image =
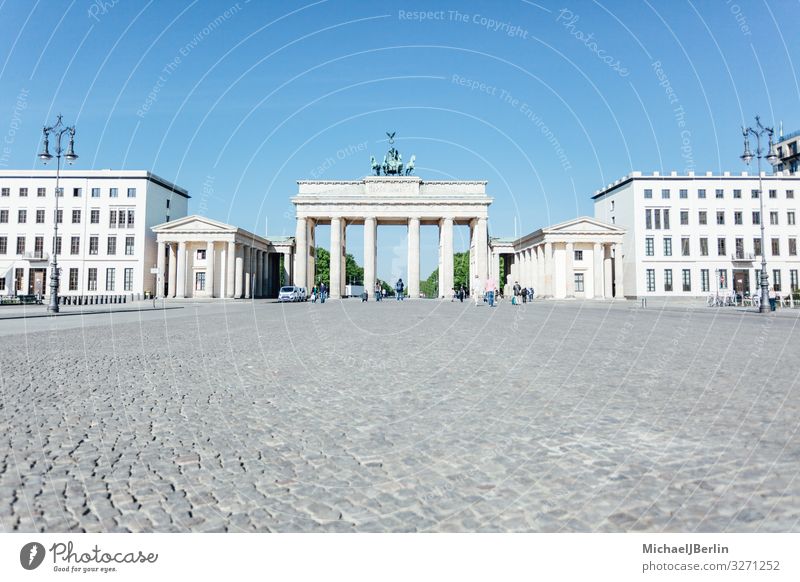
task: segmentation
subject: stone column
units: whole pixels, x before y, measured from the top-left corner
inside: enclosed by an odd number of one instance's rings
[[[342,243],[341,239],[342,231],[342,222],[340,217],[332,217],[330,227],[330,264],[329,268],[330,282],[330,299],[339,299],[342,297],[341,278],[342,256]]]
[[[502,291],[505,284],[505,282],[501,281],[500,268],[500,254],[496,252],[492,252],[492,263],[491,274],[497,282],[500,290]]]
[[[264,250],[261,254],[261,267],[262,271],[261,282],[261,297],[266,297],[269,293],[269,250]]]
[[[307,287],[306,280],[307,274],[308,256],[307,233],[307,219],[299,216],[297,219],[295,241],[296,246],[295,251],[294,279],[293,284],[300,287]]]
[[[306,285],[305,285],[307,292],[314,286],[316,282],[315,278],[316,274],[316,248],[315,239],[316,219],[307,219],[308,228],[307,243],[308,249],[307,266]]]
[[[244,273],[243,278],[244,296],[245,300],[251,298],[251,288],[252,280],[251,276],[252,270],[251,247],[248,245],[243,245],[243,259]]]
[[[229,241],[226,246],[225,257],[225,266],[226,270],[225,275],[224,292],[224,296],[228,298],[233,298],[234,296],[236,272],[235,268],[236,264],[236,245],[234,241]]]
[[[177,248],[175,243],[169,243],[169,269],[168,290],[167,295],[170,297],[175,297],[177,289]]]
[[[476,245],[476,266],[479,277],[483,280],[487,279],[489,275],[488,242],[488,230],[486,218],[478,218],[476,223],[474,236]],[[499,285],[499,280],[495,282]]]
[[[408,296],[413,299],[419,298],[420,290],[420,219],[413,217],[408,219]]]
[[[166,260],[166,245],[164,241],[159,241],[157,247],[157,265],[158,273],[156,276],[156,290],[155,297],[164,297],[164,287]]]
[[[536,293],[540,294],[541,296],[545,296],[546,291],[544,283],[545,277],[545,268],[544,249],[541,244],[536,246],[537,266],[537,289]]]
[[[364,224],[364,284],[366,292],[371,295],[374,293],[374,288],[376,277],[376,234],[377,222],[375,217],[366,217]]]
[[[259,250],[255,250],[255,254],[256,258],[255,263],[255,292],[254,297],[259,299],[262,295],[263,291],[263,251]]]
[[[342,254],[341,258],[340,281],[340,289],[344,292],[347,281],[346,280],[346,235],[347,219],[342,217],[342,231],[341,240]]]
[[[603,262],[604,290],[604,298],[609,299],[613,297],[612,292],[612,261],[608,247],[609,246],[605,246],[605,251],[609,252],[609,256],[604,256]]]
[[[544,253],[545,275],[544,281],[545,295],[550,298],[554,297],[553,275],[553,252],[552,243],[546,242],[544,245]]]
[[[593,274],[594,296],[595,299],[602,299],[604,295],[603,286],[604,279],[603,274],[603,245],[600,243],[594,243],[593,250]]]
[[[176,297],[181,298],[186,297],[187,260],[186,251],[186,242],[181,241],[178,245],[177,260],[177,272],[176,293]]]
[[[566,294],[567,298],[575,298],[574,279],[574,244],[571,242],[567,242],[566,245],[565,269],[566,281]]]
[[[215,264],[215,260],[214,251],[215,245],[213,241],[207,242],[206,257],[206,293],[208,297],[214,297]]]
[[[614,265],[615,287],[615,298],[620,299],[625,299],[623,283],[624,280],[623,275],[623,254],[622,250],[623,248],[621,243],[616,243],[613,245],[614,251]]]
[[[234,298],[242,298],[243,294],[244,268],[244,244],[237,244],[235,254],[235,264],[234,287]]]
[[[447,217],[441,220],[440,226],[441,254],[442,254],[441,267],[439,274],[439,297],[449,297],[453,286],[454,271],[453,252],[453,218]]]
[[[292,285],[292,276],[291,272],[292,264],[292,255],[291,251],[285,251],[282,253],[283,259],[283,285]],[[280,287],[280,285],[277,286]]]

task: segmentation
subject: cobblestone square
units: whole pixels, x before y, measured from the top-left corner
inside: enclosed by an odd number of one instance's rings
[[[1,531],[88,532],[348,532],[355,531],[618,532],[623,531],[800,532],[797,312],[787,309],[765,316],[734,309],[710,309],[697,303],[640,306],[632,302],[542,301],[515,307],[506,302],[496,308],[438,301],[375,302],[344,301],[281,305],[267,301],[168,303],[169,309],[26,318],[44,308],[0,312],[21,317],[0,320],[0,527]]]

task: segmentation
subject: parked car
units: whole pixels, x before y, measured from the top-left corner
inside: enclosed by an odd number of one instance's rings
[[[280,302],[287,301],[295,302],[304,300],[301,294],[301,288],[294,286],[285,286],[280,288],[278,299]]]
[[[302,287],[298,287],[300,299],[298,300],[304,302],[308,300],[308,296],[306,288]]]

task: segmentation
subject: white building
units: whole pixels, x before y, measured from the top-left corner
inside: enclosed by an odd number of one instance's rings
[[[65,295],[117,295],[155,291],[155,277],[150,270],[157,265],[156,238],[150,227],[166,221],[186,216],[189,196],[187,191],[147,171],[101,171],[62,170],[59,186],[62,194],[58,199],[58,263],[61,273],[59,293]],[[49,281],[56,203],[54,170],[0,170],[0,295],[49,294]]]
[[[760,220],[765,220],[766,257],[769,281],[783,295],[798,288],[798,274],[800,267],[797,245],[798,235],[797,216],[800,209],[800,176],[762,175],[764,216],[760,216],[758,175],[738,175],[678,175],[674,172],[669,175],[644,175],[635,171],[594,194],[595,218],[625,228],[626,234],[623,246],[624,294],[628,297],[657,296],[698,296],[730,292],[732,287],[741,294],[753,293],[757,286],[761,261]]]

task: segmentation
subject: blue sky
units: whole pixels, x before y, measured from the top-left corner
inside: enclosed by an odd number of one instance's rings
[[[387,148],[384,131],[397,131],[397,146],[406,158],[416,153],[418,175],[425,179],[485,179],[494,201],[490,213],[490,235],[510,236],[591,212],[592,191],[630,171],[742,171],[740,125],[756,114],[789,132],[800,128],[800,37],[796,33],[798,1],[529,2],[524,0],[440,2],[284,1],[42,1],[0,0],[0,133],[4,143],[3,168],[35,168],[42,126],[60,112],[77,127],[78,168],[148,169],[191,190],[190,210],[262,233],[294,234],[292,196],[299,178],[357,179],[369,173],[369,155],[381,157]],[[405,274],[404,229],[380,228],[379,275],[388,279]],[[423,277],[436,265],[436,229],[423,227]],[[362,256],[360,227],[348,228],[348,245],[357,258]],[[466,229],[456,229],[456,247],[466,247]],[[328,230],[319,228],[318,241],[327,247]]]

